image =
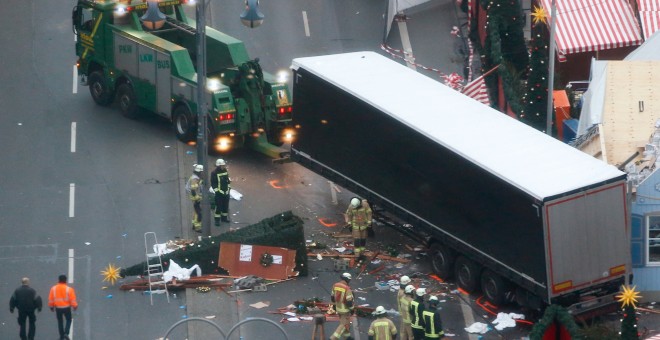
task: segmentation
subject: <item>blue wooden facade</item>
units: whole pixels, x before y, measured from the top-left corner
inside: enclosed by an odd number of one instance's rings
[[[634,277],[633,281],[633,285],[637,286],[637,290],[641,292],[647,292],[642,297],[649,297],[649,293],[654,292],[660,294],[660,172],[655,171],[637,186],[637,190],[631,205],[631,257]]]

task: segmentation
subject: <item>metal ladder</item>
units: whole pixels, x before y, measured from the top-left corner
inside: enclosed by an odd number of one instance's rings
[[[153,294],[166,294],[168,304],[170,301],[167,285],[163,278],[163,274],[164,272],[161,257],[154,247],[158,242],[155,232],[146,232],[144,235],[144,239],[146,259],[146,274],[149,286],[149,292],[151,305],[153,305]],[[159,287],[156,289],[153,287]]]

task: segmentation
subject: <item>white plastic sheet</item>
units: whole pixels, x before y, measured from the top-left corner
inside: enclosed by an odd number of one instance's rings
[[[170,259],[169,261],[170,263],[169,267],[167,271],[163,273],[163,277],[166,283],[175,278],[179,280],[186,280],[190,279],[192,271],[194,271],[197,277],[202,275],[201,268],[197,264],[193,265],[190,269],[183,268],[174,261]]]

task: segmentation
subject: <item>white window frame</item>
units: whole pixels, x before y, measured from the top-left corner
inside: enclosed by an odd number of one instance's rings
[[[660,259],[657,261],[650,261],[650,252],[651,242],[657,243],[657,247],[660,247],[660,212],[657,213],[649,214],[645,216],[645,229],[644,241],[646,258],[645,261],[646,266],[660,266]],[[651,229],[652,219],[654,220],[653,222],[656,226],[655,230],[659,231],[656,237],[651,238]]]

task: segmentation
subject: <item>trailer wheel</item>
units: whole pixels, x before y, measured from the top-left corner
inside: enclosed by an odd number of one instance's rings
[[[458,286],[464,290],[470,293],[476,291],[479,286],[479,278],[480,266],[468,259],[462,256],[459,256],[456,261],[455,268],[455,275]]]
[[[175,108],[173,115],[174,117],[174,126],[177,137],[182,142],[186,143],[194,140],[197,128],[196,122],[187,106],[183,105],[180,105]]]
[[[504,280],[501,276],[489,270],[485,270],[481,276],[481,288],[484,295],[487,300],[492,303],[496,305],[502,305],[506,300],[506,293],[510,288],[508,282]]]
[[[128,83],[122,83],[117,89],[117,100],[123,115],[124,116],[131,119],[136,119],[139,115],[139,108],[137,105],[137,99],[134,91],[132,86]]]
[[[516,303],[522,307],[524,307],[534,311],[540,311],[543,307],[543,303],[540,297],[522,288],[517,287],[515,291],[515,295]]]
[[[101,71],[94,71],[89,75],[88,82],[91,96],[95,102],[99,105],[103,106],[107,106],[111,104],[113,99],[112,94],[107,85],[104,77]]]
[[[453,265],[455,260],[455,256],[454,252],[450,249],[442,245],[438,244],[431,245],[431,263],[435,273],[440,277],[444,279],[450,279],[453,275]]]

